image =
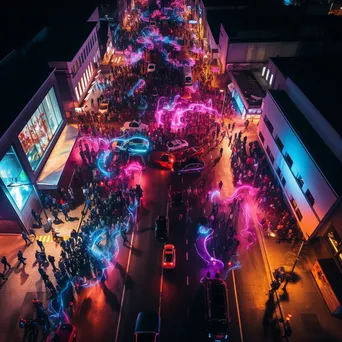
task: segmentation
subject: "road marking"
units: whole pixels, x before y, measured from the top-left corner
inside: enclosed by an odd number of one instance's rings
[[[187,276],[186,279],[186,284],[189,285],[189,276]]]
[[[234,291],[236,304],[237,310],[238,321],[239,327],[240,337],[240,341],[242,342],[244,341],[243,337],[242,326],[240,313],[239,306],[237,291],[236,285],[235,276],[234,270],[232,270],[232,276]]]
[[[161,306],[162,300],[163,284],[163,276],[164,268],[162,267],[161,275],[160,284],[160,289],[159,300],[159,304],[158,313],[160,317],[161,314]]]
[[[186,259],[188,262],[188,252],[186,252]]]
[[[186,245],[188,245],[188,239],[186,239]]]
[[[128,260],[126,268],[125,279],[122,295],[121,299],[120,308],[117,326],[115,340],[115,342],[117,342],[119,333],[123,305],[126,288],[126,282],[129,269],[130,262],[132,253],[132,249],[134,240],[135,233],[133,229],[132,231],[131,239],[130,243],[131,247],[129,250]],[[136,226],[136,229],[138,229],[138,223]]]

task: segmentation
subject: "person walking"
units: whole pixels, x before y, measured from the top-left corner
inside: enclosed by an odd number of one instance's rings
[[[69,186],[68,188],[68,192],[70,200],[71,205],[71,209],[75,209],[75,197],[73,189]],[[93,153],[93,148],[92,151]],[[95,161],[95,156],[94,159]]]
[[[69,221],[70,218],[69,218],[66,204],[63,204],[62,207],[62,211],[65,217],[65,221]]]
[[[48,255],[48,259],[52,266],[53,270],[53,271],[57,271],[58,270],[56,266],[55,265],[55,257],[50,255]]]
[[[219,190],[221,190],[223,185],[223,184],[222,180],[221,180],[218,185],[219,186]]]
[[[24,230],[22,233],[22,237],[26,244],[26,245],[31,244],[31,242],[26,232]]]
[[[45,248],[42,241],[38,240],[36,240],[37,244],[42,252],[45,251]]]
[[[20,249],[17,255],[19,263],[18,267],[21,263],[25,266],[26,265],[25,261],[26,259],[23,255],[22,251]]]
[[[35,240],[37,237],[35,230],[32,228],[31,227],[29,231],[31,236],[32,235],[33,235]]]
[[[3,256],[1,260],[1,262],[4,266],[4,272],[5,274],[7,270],[7,266],[10,270],[12,268],[10,264],[8,262],[6,256]]]
[[[39,214],[33,209],[32,208],[31,213],[34,218],[40,227],[42,225],[42,221]]]

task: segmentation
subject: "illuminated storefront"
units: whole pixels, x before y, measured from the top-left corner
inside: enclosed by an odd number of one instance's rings
[[[0,177],[3,183],[6,188],[7,196],[10,200],[18,209],[20,211],[22,210],[29,197],[33,190],[33,186],[30,185],[30,181],[18,158],[18,157],[12,145],[9,150],[1,160],[0,163]]]
[[[53,137],[62,121],[62,117],[60,109],[58,105],[55,92],[52,87],[50,90],[18,136],[19,140],[24,151],[33,170],[36,170]]]

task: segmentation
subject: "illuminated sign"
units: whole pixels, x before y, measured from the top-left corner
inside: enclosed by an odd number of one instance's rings
[[[189,20],[189,24],[197,24],[197,20]]]

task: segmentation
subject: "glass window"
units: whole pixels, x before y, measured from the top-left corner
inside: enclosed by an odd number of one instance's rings
[[[342,253],[342,242],[341,238],[333,226],[331,226],[331,228],[329,232],[327,234],[327,239],[335,255],[337,253]]]
[[[260,139],[262,142],[263,144],[265,140],[265,139],[261,131],[259,131],[259,135]]]
[[[314,206],[315,202],[315,200],[309,189],[307,189],[305,193],[306,198],[308,202],[311,206]]]
[[[80,82],[78,82],[79,93],[81,96],[83,92],[81,86]]]
[[[85,90],[84,79],[83,81],[83,77],[82,75],[81,80],[83,92]]]
[[[266,77],[266,81],[268,81],[268,79],[270,71],[271,70],[267,69]]]
[[[272,73],[270,79],[269,83],[272,87],[273,79],[274,75]]]
[[[266,115],[264,117],[264,122],[268,129],[271,134],[273,133],[274,129],[273,125],[271,123]]]
[[[28,121],[26,125],[20,133],[18,137],[24,151],[33,170],[36,170],[42,157],[59,125],[62,121],[62,118],[53,87],[45,97],[32,116]]]
[[[16,205],[20,211],[22,210],[25,204],[33,189],[27,176],[12,146],[9,151],[5,155],[0,162],[0,176],[2,180],[8,191],[9,195]]]
[[[266,71],[266,66],[264,66],[262,70],[262,76],[264,76]]]
[[[278,136],[279,135],[276,135],[275,140],[276,143],[281,153],[283,150],[284,146],[282,142]]]
[[[80,97],[79,96],[77,87],[75,87],[75,91],[77,100],[79,100]]]
[[[292,159],[288,153],[286,153],[285,156],[285,160],[290,168],[291,168],[293,164],[293,160]]]

